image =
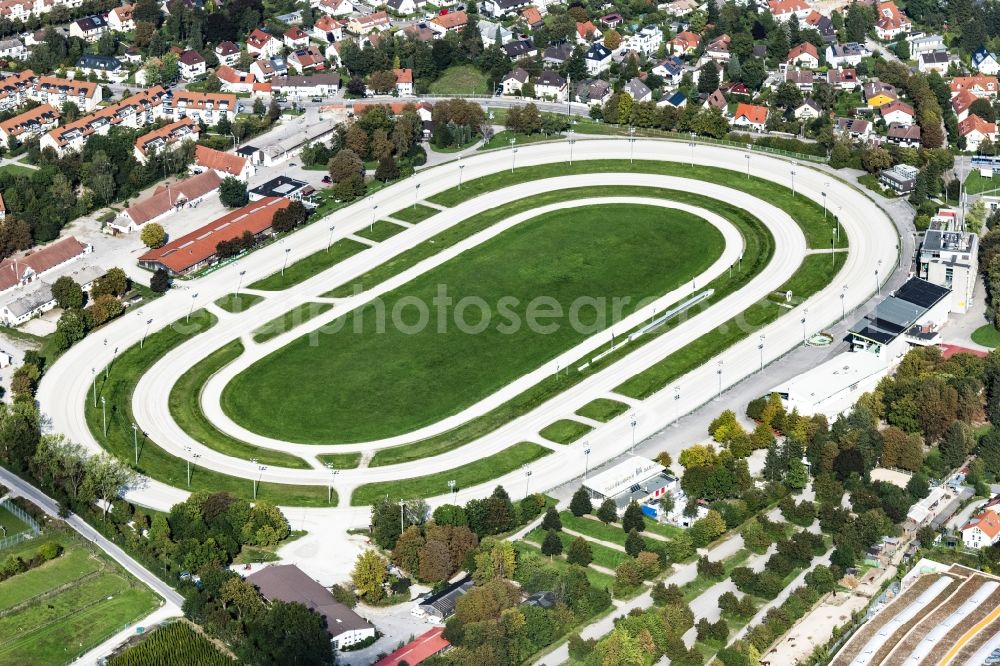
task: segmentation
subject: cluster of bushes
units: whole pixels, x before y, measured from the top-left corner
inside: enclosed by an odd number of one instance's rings
[[[471,500],[463,506],[448,504],[437,507],[431,516],[427,504],[422,500],[414,500],[403,503],[402,512],[399,502],[386,498],[373,504],[369,531],[373,542],[379,547],[386,550],[394,549],[403,529],[413,525],[420,526],[432,518],[435,525],[442,526],[466,527],[478,538],[505,533],[529,522],[541,514],[546,502],[542,494],[532,494],[522,499],[515,506],[503,486],[497,486],[489,498]]]
[[[797,503],[789,495],[779,501],[779,508],[784,518],[791,523],[798,525],[804,528],[811,526],[816,519],[817,515],[817,510],[816,506],[813,502],[806,500]]]
[[[776,552],[769,557],[763,569],[758,574],[747,567],[737,567],[731,572],[731,577],[738,590],[765,599],[774,599],[785,586],[784,578],[796,568],[807,566],[815,555],[822,554],[825,549],[822,537],[802,530],[790,538],[778,542]]]
[[[779,637],[789,629],[801,618],[810,611],[822,594],[808,586],[800,586],[791,593],[784,603],[768,611],[760,624],[753,627],[746,633],[747,641],[755,647],[762,653]]]
[[[59,544],[53,542],[49,542],[42,545],[26,560],[19,556],[8,556],[0,567],[0,581],[2,581],[39,566],[44,563],[54,559],[60,555],[63,551],[63,547]]]
[[[481,135],[486,138],[491,129],[481,106],[473,102],[468,102],[462,99],[442,100],[435,104],[432,111],[432,119],[435,125],[432,141],[437,148],[446,148],[456,146],[463,146],[472,142],[475,137]]]
[[[543,133],[547,135],[556,134],[569,129],[569,120],[565,115],[548,113],[542,114],[532,102],[520,107],[512,107],[508,109],[505,126],[509,131],[524,134],[530,134]]]
[[[569,653],[572,658],[589,666],[623,663],[640,664],[653,664],[666,655],[674,665],[703,664],[703,657],[696,647],[687,649],[681,636],[694,626],[694,615],[683,599],[673,599],[669,603],[646,610],[635,609],[616,621],[614,631],[600,640],[584,640],[577,634],[569,638]],[[629,661],[622,661],[621,655],[633,655]]]
[[[772,521],[765,515],[758,515],[746,522],[741,532],[746,547],[752,551],[759,554],[764,553],[772,543],[784,539],[786,535],[785,526],[779,522]]]
[[[488,664],[511,665],[522,663],[539,650],[556,642],[570,630],[610,607],[610,594],[589,584],[583,568],[557,566],[532,553],[517,555],[510,541],[488,538],[468,558],[476,586],[459,600],[454,616],[448,620],[443,636],[455,647],[439,658],[441,664]],[[543,591],[555,594],[555,605],[550,609],[521,603],[523,593],[532,594]],[[520,589],[513,584],[512,579],[520,583]]]
[[[252,583],[243,579],[236,573],[225,568],[213,566],[200,571],[200,585],[184,585],[185,600],[183,606],[185,615],[202,626],[208,633],[224,639],[226,645],[239,659],[240,663],[259,664],[280,664],[293,663],[332,666],[334,658],[325,618],[302,604],[277,601],[266,603]]]
[[[734,593],[727,591],[721,595],[718,601],[718,605],[722,613],[731,615],[739,618],[746,619],[752,618],[756,614],[757,610],[752,597],[747,593],[741,598],[736,596]]]

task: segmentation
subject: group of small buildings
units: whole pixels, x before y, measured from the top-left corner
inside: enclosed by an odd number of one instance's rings
[[[51,244],[35,250],[5,258],[0,263],[0,316],[5,326],[16,327],[56,307],[56,300],[53,296],[51,286],[60,276],[69,275],[88,292],[94,281],[104,274],[103,270],[87,265],[76,265],[94,249],[71,235]]]
[[[660,463],[640,456],[630,455],[624,460],[596,474],[586,476],[582,484],[596,503],[611,499],[615,502],[618,514],[622,515],[632,502],[637,503],[646,517],[656,521],[681,527],[688,527],[696,520],[707,514],[707,508],[699,505],[695,512],[686,511],[688,500],[677,479]],[[673,497],[672,506],[667,510],[661,501],[667,496]]]

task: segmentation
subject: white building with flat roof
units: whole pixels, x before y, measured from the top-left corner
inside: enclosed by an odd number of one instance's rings
[[[839,415],[848,411],[863,393],[873,390],[882,378],[888,375],[889,366],[885,358],[866,352],[845,352],[812,369],[773,388],[771,392],[778,393],[788,411],[795,409],[802,415],[824,414],[831,422]]]
[[[944,215],[940,214],[931,220],[931,224],[924,236],[919,255],[919,276],[923,279],[951,290],[950,311],[956,313],[966,313],[972,307],[974,291],[978,280],[978,238],[976,234],[958,229],[955,215]]]

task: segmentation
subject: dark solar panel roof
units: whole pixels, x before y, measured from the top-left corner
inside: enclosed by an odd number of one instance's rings
[[[852,329],[852,332],[860,336],[883,344],[887,344],[897,337],[898,333],[894,334],[880,329],[867,326],[859,330],[856,328]]]
[[[894,292],[896,297],[921,306],[925,308],[930,308],[950,293],[947,288],[939,286],[918,278],[911,278],[898,289]]]

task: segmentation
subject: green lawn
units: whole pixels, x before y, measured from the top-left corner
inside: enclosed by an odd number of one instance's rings
[[[449,493],[448,480],[455,480],[457,490],[476,485],[518,469],[524,465],[551,453],[551,450],[531,442],[521,442],[499,452],[458,468],[442,471],[419,477],[372,483],[360,486],[352,493],[351,502],[353,506],[362,506],[370,504],[383,497],[388,496],[395,499],[425,498]]]
[[[619,523],[606,524],[599,520],[588,516],[576,517],[569,511],[562,511],[560,517],[563,527],[580,533],[588,537],[624,546],[626,535]]]
[[[382,242],[405,230],[407,228],[386,220],[377,220],[373,225],[356,232],[357,236],[376,242]]]
[[[405,222],[414,223],[418,223],[438,213],[439,210],[419,203],[414,206],[408,206],[390,214],[390,217]]]
[[[271,320],[255,330],[253,334],[253,340],[258,343],[266,342],[308,321],[333,308],[331,303],[304,303],[276,318]]]
[[[614,400],[603,398],[597,398],[576,411],[577,415],[603,422],[607,422],[619,415],[628,411],[629,407],[627,404]]]
[[[27,167],[17,164],[8,164],[0,167],[0,173],[2,173],[14,176],[23,176],[30,177],[39,172],[39,170]]]
[[[612,297],[629,297],[621,316],[627,316],[639,301],[670,291],[707,268],[721,252],[724,242],[717,229],[686,212],[641,205],[601,205],[556,211],[530,219],[422,275],[378,299],[393,316],[390,326],[378,316],[380,308],[362,306],[319,334],[301,337],[240,373],[223,391],[223,407],[233,419],[255,432],[301,443],[366,441],[408,432],[461,410],[558,355],[563,350],[608,327],[610,321],[591,306],[580,308],[574,322],[559,323],[562,317],[534,318],[535,299],[541,298],[568,314],[575,299],[603,300],[608,308]],[[454,312],[454,317],[419,323],[413,303],[435,304],[440,285],[446,285],[453,302],[476,298],[489,308],[485,317],[478,307]],[[259,410],[260,401],[273,405],[275,409]],[[551,256],[551,261],[535,262],[537,256]],[[501,314],[490,321],[496,303]]]
[[[498,148],[511,149],[510,142],[511,138],[515,139],[515,148],[521,145],[545,141],[561,140],[565,138],[563,135],[538,133],[528,134],[504,130],[497,133],[487,142],[480,146],[478,150],[486,150]],[[516,157],[511,153],[512,158],[516,163]]]
[[[112,561],[68,529],[51,528],[41,537],[4,551],[4,555],[30,556],[39,546],[48,541],[59,543],[65,550],[59,557],[36,568],[0,582],[0,665],[20,666],[26,664],[41,666],[66,664],[121,629],[152,611],[159,603],[159,598],[143,585],[131,578]]]
[[[238,295],[234,293],[224,296],[216,300],[215,304],[222,309],[231,313],[238,313],[246,310],[262,301],[264,297],[257,295],[243,292]]]
[[[512,185],[550,177],[589,173],[620,172],[651,173],[690,178],[723,184],[734,189],[746,192],[783,209],[801,226],[810,248],[824,249],[829,247],[832,221],[828,215],[824,220],[822,205],[801,196],[793,197],[790,188],[756,177],[735,177],[733,170],[671,162],[608,160],[580,160],[571,165],[564,163],[515,168],[513,173],[504,171],[467,181],[461,190],[453,188],[428,198],[434,204],[452,206],[484,193]],[[839,246],[846,247],[849,239],[844,235]]]
[[[252,445],[232,437],[218,430],[208,419],[201,408],[200,399],[205,383],[220,370],[240,356],[244,350],[242,342],[236,338],[189,368],[178,380],[171,389],[169,400],[170,414],[181,428],[193,438],[207,446],[228,455],[246,460],[257,459],[261,464],[300,469],[309,469],[310,465],[300,457],[279,451]]]
[[[204,310],[197,310],[191,317],[192,326],[168,326],[147,336],[142,350],[137,344],[122,352],[110,366],[107,379],[104,372],[98,372],[96,381],[98,398],[105,397],[107,413],[107,438],[103,434],[101,402],[94,404],[90,390],[85,405],[86,420],[93,436],[111,453],[143,474],[178,488],[187,487],[187,462],[168,453],[139,432],[139,464],[134,466],[133,419],[131,407],[133,393],[139,378],[166,353],[216,323],[216,318]],[[258,487],[258,497],[283,505],[310,506],[327,506],[327,487],[261,483]],[[193,465],[191,490],[226,491],[249,500],[253,497],[251,480],[227,475]]]
[[[611,353],[581,372],[574,369],[579,364],[567,363],[568,371],[547,377],[536,385],[482,416],[442,434],[406,445],[378,450],[370,462],[371,467],[400,463],[443,453],[482,436],[532,409],[543,402],[609,365],[640,345],[645,344],[672,330],[676,323],[668,323],[620,350]],[[689,193],[635,186],[615,188],[614,194],[659,197],[703,207],[714,207],[717,213],[735,225],[742,233],[746,246],[742,273],[724,274],[705,287],[715,289],[715,295],[706,300],[713,303],[746,284],[765,266],[773,251],[773,240],[758,220],[741,209]],[[576,199],[585,196],[600,196],[593,188],[576,188],[557,192],[547,192],[536,196],[545,202]],[[406,255],[419,252],[433,255],[422,243],[404,254],[401,261],[407,262]],[[594,352],[605,352],[606,346]]]
[[[627,553],[600,544],[589,540],[593,557],[592,563],[606,568],[613,571],[623,560],[630,557]],[[545,536],[545,531],[539,527],[529,533],[525,538],[529,541],[541,544]],[[565,553],[571,544],[577,537],[560,530],[559,534]]]
[[[799,302],[804,294],[813,294],[831,283],[844,265],[848,252],[836,252],[831,253],[806,255],[803,259],[800,268],[776,291],[783,297],[786,291],[791,291],[793,295],[793,303]]]
[[[4,534],[11,536],[29,530],[28,525],[6,508],[0,505],[0,527],[5,528],[0,531],[0,539]],[[0,552],[0,559],[4,554]]]
[[[981,176],[978,169],[974,169],[968,175],[964,183],[965,192],[971,195],[979,194],[1000,188],[1000,177],[988,178]]]
[[[336,469],[349,469],[358,467],[361,460],[361,452],[345,453],[322,454],[315,456],[324,464],[330,464]]]
[[[430,85],[429,90],[431,95],[491,94],[489,77],[473,65],[456,65],[445,70],[438,79]]]
[[[593,430],[592,426],[570,419],[561,419],[540,430],[539,434],[544,438],[558,444],[567,444],[572,443]]]
[[[569,569],[575,566],[569,563],[561,556],[558,558],[551,558],[541,555],[539,548],[534,544],[523,540],[514,542],[514,546],[520,557],[536,557],[544,559],[547,562],[561,569]],[[590,584],[600,589],[606,589],[610,590],[614,584],[614,577],[589,567],[584,567],[583,569]]]
[[[647,518],[645,521],[645,532],[655,534],[667,538],[674,538],[684,532],[683,529],[672,525],[668,525],[656,522]]]
[[[1000,346],[1000,330],[989,323],[976,329],[971,335],[971,339],[976,343],[983,346],[993,348]]]
[[[279,271],[251,284],[250,288],[265,290],[283,290],[304,281],[368,248],[368,246],[353,239],[345,238],[332,243],[329,248],[314,253],[286,267],[283,274]]]

